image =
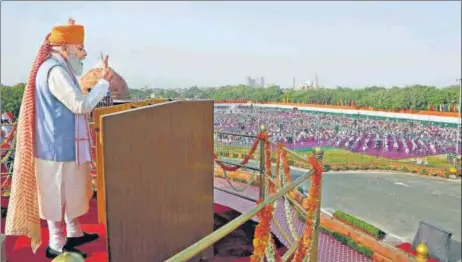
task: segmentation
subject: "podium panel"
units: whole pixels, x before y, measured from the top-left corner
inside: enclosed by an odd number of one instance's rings
[[[98,196],[97,200],[98,204],[98,224],[106,224],[106,211],[105,188],[103,159],[104,157],[102,148],[101,125],[101,119],[103,115],[124,111],[134,108],[155,104],[164,103],[168,101],[167,99],[151,99],[149,100],[123,104],[107,107],[96,108],[93,112],[94,123],[93,127],[95,132],[95,139],[94,143],[96,156],[96,168],[97,192]]]
[[[128,261],[149,262],[163,261],[214,231],[213,230],[213,101],[174,101],[125,111],[102,116],[102,139],[107,231],[109,262],[124,262]]]

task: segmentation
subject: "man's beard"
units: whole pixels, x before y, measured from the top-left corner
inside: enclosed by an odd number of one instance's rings
[[[76,76],[78,76],[82,75],[83,71],[83,59],[80,59],[74,54],[70,55],[69,54],[67,61],[71,69]]]

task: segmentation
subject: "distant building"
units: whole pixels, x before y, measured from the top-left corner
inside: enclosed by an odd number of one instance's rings
[[[309,81],[305,81],[305,82],[298,85],[296,85],[294,89],[297,90],[305,90],[316,89],[318,88],[317,84],[312,82],[313,81],[307,80]]]
[[[258,82],[257,78],[256,78],[249,76],[247,76],[246,81],[246,85],[252,87],[265,87],[265,78],[261,76]]]
[[[247,76],[247,85],[251,87],[255,87],[256,86],[255,79],[250,76]]]
[[[262,77],[260,79],[260,87],[265,88],[266,87],[265,84],[265,79],[266,78]]]

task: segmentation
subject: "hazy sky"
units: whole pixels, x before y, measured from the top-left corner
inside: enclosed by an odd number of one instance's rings
[[[162,87],[212,86],[245,83],[245,76],[264,76],[268,84],[274,83],[286,87],[292,84],[292,76],[296,77],[297,82],[312,80],[317,72],[320,84],[329,87],[341,86],[360,87],[367,85],[406,85],[419,83],[439,86],[454,84],[461,73],[461,5],[460,1],[446,2],[218,2],[58,2],[10,2],[1,2],[1,81],[5,84],[13,84],[20,81],[25,81],[37,51],[44,38],[54,25],[65,24],[70,16],[86,27],[87,69],[96,63],[101,51],[110,54],[110,65],[126,79],[130,87]]]

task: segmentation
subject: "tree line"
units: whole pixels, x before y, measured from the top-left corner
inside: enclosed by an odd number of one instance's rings
[[[258,88],[241,85],[236,86],[226,86],[215,88],[199,88],[195,86],[189,88],[173,90],[169,89],[145,89],[146,94],[167,98],[211,99],[218,100],[244,100],[258,102],[289,102],[313,104],[338,105],[344,105],[391,110],[423,110],[453,112],[457,112],[459,103],[460,91],[458,86],[453,86],[442,88],[431,86],[417,85],[405,87],[399,87],[387,88],[375,86],[356,89],[343,87],[331,88],[322,88],[307,90],[302,90],[282,89],[278,86],[272,86],[265,88]]]
[[[225,86],[214,88],[200,88],[196,86],[180,89],[153,89],[149,88],[129,89],[130,94],[133,99],[144,99],[153,97],[172,98],[227,100],[242,100],[258,102],[288,102],[333,105],[346,105],[391,110],[424,110],[457,112],[460,94],[459,86],[439,88],[433,86],[417,85],[402,87],[387,88],[375,86],[356,89],[343,87],[331,88],[322,88],[307,90],[282,89],[275,85],[264,88],[257,88],[243,85]],[[12,86],[1,86],[1,112],[11,112],[16,116],[18,116],[25,85],[23,82]]]

